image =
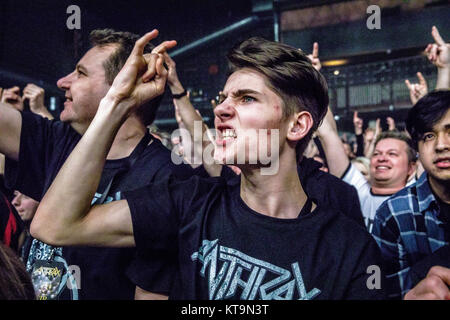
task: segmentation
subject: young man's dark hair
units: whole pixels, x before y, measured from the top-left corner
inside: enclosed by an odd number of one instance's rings
[[[93,46],[103,47],[113,45],[117,46],[117,50],[113,53],[110,56],[103,64],[105,71],[105,78],[108,84],[111,86],[115,78],[122,68],[131,52],[134,46],[135,42],[139,39],[138,35],[128,32],[118,32],[111,29],[95,29],[90,34],[90,41]],[[142,120],[145,126],[151,125],[156,117],[156,113],[163,97],[162,95],[152,100],[139,109],[137,113]],[[150,53],[155,47],[150,42],[145,46],[144,53]]]
[[[227,56],[229,63],[229,74],[243,68],[249,68],[258,71],[266,77],[268,86],[281,97],[284,102],[283,111],[284,118],[287,118],[296,112],[303,111],[307,111],[311,113],[314,123],[309,134],[298,143],[296,148],[297,158],[301,157],[310,140],[313,133],[318,127],[321,121],[326,114],[329,101],[328,92],[328,87],[325,79],[322,74],[313,67],[308,57],[300,50],[292,50],[291,46],[284,44],[267,41],[262,38],[254,37],[240,43],[231,49]]]
[[[383,132],[377,137],[375,143],[375,147],[378,143],[378,142],[384,139],[396,139],[402,141],[404,141],[408,146],[407,150],[407,154],[409,162],[414,162],[417,160],[417,156],[415,151],[413,147],[413,143],[411,139],[405,133],[397,131],[387,131]]]
[[[423,133],[430,131],[433,127],[442,117],[448,110],[450,103],[450,90],[437,90],[429,93],[420,99],[413,107],[408,114],[406,125],[407,130],[410,134],[413,142],[414,147],[417,151],[419,141],[423,138]]]

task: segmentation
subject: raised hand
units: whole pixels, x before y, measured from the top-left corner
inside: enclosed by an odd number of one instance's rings
[[[434,25],[432,28],[432,35],[434,39],[435,43],[429,44],[425,50],[425,54],[426,53],[429,60],[431,62],[439,68],[450,68],[450,43],[445,43],[445,42],[440,35],[438,30]]]
[[[313,46],[313,50],[312,54],[309,54],[308,57],[310,60],[314,68],[318,71],[320,71],[321,67],[321,63],[319,57],[319,46],[317,42],[314,42]]]
[[[36,112],[45,108],[44,103],[44,97],[45,93],[44,89],[36,85],[32,84],[27,84],[23,91],[23,100],[28,99],[29,99],[30,110],[33,112]]]
[[[353,119],[354,129],[356,135],[359,135],[363,133],[363,121],[362,119],[358,117],[358,112],[356,111],[354,111]]]
[[[171,90],[172,94],[177,94],[182,93],[184,89],[178,77],[178,75],[176,69],[176,64],[175,62],[164,49],[165,48],[160,45],[154,49],[153,48],[152,53],[158,54],[162,54],[163,56],[168,69],[167,83],[169,86]]]
[[[405,83],[409,90],[410,94],[410,99],[413,105],[415,105],[417,101],[428,93],[428,88],[427,83],[421,72],[417,72],[417,77],[419,81],[419,83],[415,83],[411,84],[407,78],[405,81]]]
[[[438,266],[433,266],[427,274],[426,278],[421,281],[412,289],[405,295],[404,300],[450,300],[450,292],[449,288],[450,284],[450,269],[444,267]]]
[[[20,111],[24,110],[23,109],[23,100],[21,96],[20,95],[20,89],[17,85],[13,87],[8,89],[4,89],[2,94],[1,97],[1,102],[6,103],[12,106],[16,109]]]
[[[163,65],[164,59],[162,55],[166,50],[172,48],[176,45],[176,41],[165,41],[159,47],[161,53],[156,53],[144,54],[145,45],[151,40],[157,37],[159,31],[155,29],[137,40],[131,53],[122,69],[116,77],[110,89],[107,94],[108,98],[116,102],[126,102],[127,106],[132,107],[137,107],[147,102],[163,93],[167,77],[167,71]]]

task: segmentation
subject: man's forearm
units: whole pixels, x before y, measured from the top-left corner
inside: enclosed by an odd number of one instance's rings
[[[101,101],[99,109],[91,124],[60,170],[58,174],[42,200],[33,220],[32,229],[34,236],[39,238],[45,242],[53,243],[76,232],[80,222],[89,210],[91,202],[99,183],[106,157],[116,134],[125,116],[123,111],[115,103],[105,98]]]
[[[3,153],[7,157],[14,160],[18,160],[19,155],[20,141],[21,132],[22,126],[22,118],[20,112],[7,104],[0,102],[0,153]]]
[[[322,144],[324,150],[328,165],[330,173],[339,178],[341,178],[343,174],[349,165],[349,161],[347,156],[346,156],[344,147],[337,133],[331,132],[325,135],[319,135],[319,138]]]
[[[446,67],[448,68],[438,68],[438,73],[436,85],[436,89],[449,89],[450,87],[450,67]]]

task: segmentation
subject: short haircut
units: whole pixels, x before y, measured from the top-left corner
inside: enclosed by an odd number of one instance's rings
[[[406,133],[398,131],[386,131],[379,134],[376,138],[375,143],[375,147],[376,147],[379,141],[386,139],[396,139],[405,142],[407,146],[407,151],[408,161],[411,162],[416,162],[417,158],[417,154],[413,147],[412,142],[410,138]]]
[[[139,35],[128,32],[118,32],[111,29],[99,29],[91,31],[90,35],[90,41],[92,46],[102,47],[111,46],[117,46],[117,49],[104,61],[103,66],[105,70],[105,76],[106,82],[110,85],[112,85],[113,81],[124,65],[131,52],[136,42],[140,37]],[[164,95],[161,95],[153,99],[138,109],[137,114],[145,126],[150,125],[155,119],[157,110]],[[145,46],[144,53],[150,53],[154,47],[150,42]]]
[[[406,123],[407,130],[411,136],[415,150],[418,150],[418,143],[423,137],[424,133],[432,131],[433,126],[443,117],[450,107],[450,90],[435,90],[422,97],[409,111]]]
[[[239,43],[230,50],[227,56],[229,63],[229,70],[230,74],[242,68],[250,68],[264,75],[267,80],[267,84],[274,92],[280,96],[283,102],[283,117],[286,118],[299,111],[307,111],[312,115],[313,121],[313,126],[309,133],[300,141],[297,143],[296,150],[297,158],[300,159],[312,136],[313,132],[317,129],[321,122],[327,111],[329,101],[328,94],[328,89],[326,81],[322,74],[313,67],[309,59],[301,50],[285,44],[266,40],[262,38],[254,37]]]

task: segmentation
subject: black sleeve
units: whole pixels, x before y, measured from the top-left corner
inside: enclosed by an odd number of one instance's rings
[[[126,272],[127,277],[137,286],[146,291],[165,295],[169,295],[172,284],[176,273],[177,259],[177,250],[174,249],[172,252],[161,252],[149,250],[136,250],[136,253]]]
[[[363,134],[359,134],[361,135],[356,135],[356,139],[357,147],[356,156],[359,157],[361,156],[362,158],[364,155],[364,141]]]
[[[162,182],[129,192],[124,192],[124,197],[127,201],[130,209],[137,252],[135,257],[127,270],[127,275],[133,283],[146,291],[168,295],[176,272],[178,251],[178,230],[186,212],[193,207],[193,199],[201,197],[197,191],[201,185],[199,178],[195,176],[185,181],[180,181],[172,177]]]
[[[360,203],[358,196],[357,191],[353,186],[350,185],[349,185],[348,192],[345,193],[347,197],[347,201],[345,202],[349,204],[348,212],[347,210],[346,213],[347,211],[347,216],[362,226],[365,226],[365,224],[362,213]]]
[[[133,231],[137,249],[152,250],[170,250],[170,241],[176,239],[179,222],[179,214],[178,209],[171,194],[171,184],[173,179],[167,179],[162,182],[150,185],[136,190],[124,192],[124,198],[127,200],[131,215],[133,227]]]
[[[129,206],[132,220],[134,236],[137,248],[161,251],[173,249],[181,222],[188,221],[197,217],[195,209],[202,205],[206,200],[208,192],[213,192],[213,185],[207,181],[219,181],[218,178],[201,179],[200,177],[194,176],[187,180],[181,181],[171,176],[170,178],[158,183],[148,185],[148,186],[131,191],[124,192],[124,197],[127,201]]]
[[[30,112],[22,112],[22,126],[20,140],[19,159],[16,161],[6,158],[5,165],[5,182],[8,188],[14,190],[18,190],[24,194],[38,201],[42,198],[47,179],[52,175],[56,175],[58,168],[55,168],[59,159],[57,157],[67,157],[78,141],[80,136],[68,125],[57,121],[52,121]],[[62,159],[59,163],[65,163]]]

